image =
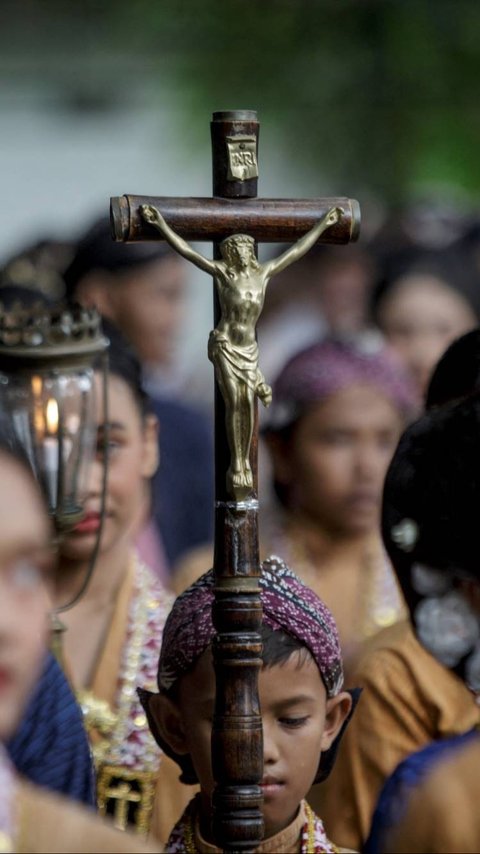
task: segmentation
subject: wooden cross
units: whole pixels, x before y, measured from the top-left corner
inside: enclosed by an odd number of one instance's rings
[[[213,198],[183,198],[124,196],[111,199],[112,232],[116,240],[128,242],[159,239],[159,231],[186,257],[217,278],[214,300],[215,329],[209,343],[209,355],[215,366],[215,547],[214,552],[215,598],[212,617],[217,634],[213,646],[216,681],[216,701],[212,735],[212,762],[215,781],[213,831],[216,842],[226,851],[253,852],[263,837],[260,782],[263,774],[262,727],[257,688],[258,674],[262,665],[260,631],[262,616],[259,580],[257,465],[258,433],[256,396],[268,403],[268,387],[255,366],[245,365],[245,346],[236,365],[225,375],[224,367],[231,358],[232,343],[225,334],[225,313],[234,317],[239,305],[225,306],[220,279],[236,278],[225,266],[226,251],[221,242],[235,234],[243,238],[234,248],[238,255],[245,252],[249,237],[256,241],[297,243],[303,250],[321,235],[322,242],[347,243],[358,237],[360,218],[358,202],[347,198],[318,198],[307,200],[257,199],[258,120],[254,111],[214,112],[211,127],[213,164]],[[241,446],[244,441],[243,434],[247,433],[249,453],[244,472],[235,469],[235,425],[239,410],[230,407],[230,398],[240,398],[249,386],[254,421],[247,427],[243,415],[236,435]],[[187,245],[189,240],[214,242],[214,261],[208,261]],[[241,292],[247,300],[253,298],[241,276]],[[255,337],[254,324],[248,332]],[[264,288],[258,299],[263,303]]]

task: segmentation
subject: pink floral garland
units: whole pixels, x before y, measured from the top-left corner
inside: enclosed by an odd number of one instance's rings
[[[152,570],[136,558],[134,581],[134,590],[129,607],[126,641],[123,648],[116,702],[118,721],[109,738],[109,745],[106,762],[132,770],[147,771],[157,771],[160,763],[161,753],[149,729],[145,713],[136,692],[138,686],[154,692],[157,688],[157,669],[164,625],[174,598],[165,591]]]

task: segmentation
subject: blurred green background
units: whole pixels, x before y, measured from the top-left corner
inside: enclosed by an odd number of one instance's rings
[[[38,0],[3,0],[0,42],[3,86],[33,77],[51,88],[72,112],[111,111],[132,99],[135,86],[151,93],[151,109],[163,110],[172,101],[180,118],[181,142],[187,157],[204,144],[205,125],[213,109],[243,107],[257,109],[263,124],[285,155],[285,163],[295,172],[321,173],[326,188],[359,195],[365,190],[394,203],[410,197],[420,185],[446,184],[475,196],[480,190],[479,146],[480,4],[477,0],[200,0],[105,0],[101,2]]]
[[[3,204],[0,208],[0,256],[44,232],[73,236],[93,216],[108,209],[108,196],[129,192],[200,196],[211,193],[209,123],[212,110],[240,108],[257,109],[260,120],[260,192],[264,195],[350,195],[363,203],[363,235],[373,231],[387,209],[423,196],[447,198],[470,210],[479,210],[480,97],[480,0],[101,0],[2,0],[0,7],[0,165]]]
[[[261,124],[259,193],[266,196],[348,195],[359,199],[362,207],[362,242],[377,231],[391,210],[419,199],[451,203],[465,213],[478,216],[480,209],[480,97],[480,0],[100,0],[0,0],[0,261],[39,237],[72,239],[99,213],[107,214],[109,197],[127,192],[163,195],[209,195],[211,191],[209,121],[213,110],[242,108],[257,109]],[[191,286],[190,330],[184,347],[196,354],[195,336],[205,338],[211,321],[211,293],[203,281]]]
[[[158,73],[171,69],[187,114],[196,125],[218,104],[252,106],[259,110],[265,122],[275,126],[294,165],[324,171],[331,186],[349,184],[357,194],[367,188],[392,201],[404,200],[418,183],[452,183],[475,195],[480,188],[479,148],[480,138],[479,86],[480,74],[480,3],[476,0],[313,0],[204,0],[200,3],[137,3],[135,35],[152,54],[159,47],[165,62],[158,64]],[[116,19],[119,37],[128,25],[128,16]]]

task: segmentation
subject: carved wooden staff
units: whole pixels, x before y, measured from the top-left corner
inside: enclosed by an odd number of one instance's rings
[[[216,842],[226,851],[252,852],[260,843],[263,835],[261,780],[263,772],[262,730],[257,685],[261,660],[260,630],[262,615],[259,582],[257,467],[258,434],[256,396],[268,403],[270,389],[259,372],[255,336],[255,324],[262,306],[266,285],[270,276],[305,252],[321,235],[322,242],[347,243],[358,236],[360,217],[358,203],[346,198],[299,200],[257,200],[258,122],[254,111],[215,112],[211,126],[213,162],[213,199],[124,196],[111,199],[112,230],[117,241],[158,240],[158,232],[189,260],[215,277],[215,329],[210,336],[209,355],[215,366],[215,541],[214,568],[216,581],[213,620],[217,633],[213,647],[216,680],[216,701],[212,737],[212,761],[215,780],[213,832]],[[255,241],[298,242],[276,261],[256,265],[252,237]],[[207,260],[185,241],[214,241],[214,261]],[[235,234],[229,250],[221,242]]]

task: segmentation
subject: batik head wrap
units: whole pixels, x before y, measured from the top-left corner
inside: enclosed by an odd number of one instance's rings
[[[325,605],[311,589],[305,586],[295,574],[279,559],[273,557],[263,562],[259,579],[263,612],[263,623],[275,631],[281,630],[295,638],[310,651],[319,669],[329,697],[339,692],[343,682],[343,670],[337,630],[333,617]],[[167,692],[181,675],[190,671],[198,659],[210,644],[215,634],[212,619],[212,604],[214,600],[214,575],[211,569],[177,598],[165,625],[159,664],[158,681],[160,692]]]
[[[334,697],[340,690],[343,683],[343,671],[340,645],[335,621],[329,610],[313,591],[305,585],[284,563],[280,558],[272,557],[262,563],[261,569],[260,584],[263,613],[263,623],[275,631],[282,631],[294,638],[309,650],[319,669],[328,697]],[[181,677],[192,670],[196,662],[211,643],[215,633],[212,621],[212,604],[214,600],[214,575],[211,569],[177,598],[164,627],[158,674],[159,693],[167,694]],[[164,751],[180,765],[184,782],[196,782],[189,757],[177,756],[161,737],[148,709],[148,692],[141,691],[141,695],[153,734]],[[323,763],[318,779],[326,776]]]
[[[480,692],[480,619],[468,593],[480,590],[479,533],[480,493],[480,397],[478,393],[468,400],[433,410],[407,429],[401,440],[386,476],[382,523],[384,542],[408,605],[416,635],[424,647],[445,666],[453,670],[473,691]]]
[[[291,425],[314,403],[320,403],[332,395],[348,387],[362,385],[373,386],[396,406],[407,420],[418,412],[419,402],[415,389],[405,370],[390,349],[385,345],[380,337],[373,334],[364,334],[351,339],[327,339],[312,345],[293,356],[283,368],[274,385],[272,406],[266,421],[265,430],[272,431],[281,430]]]

